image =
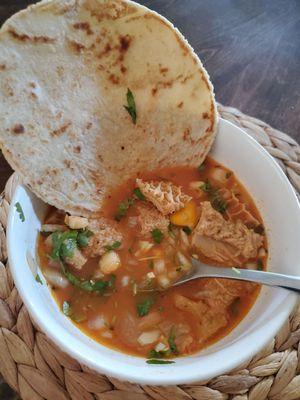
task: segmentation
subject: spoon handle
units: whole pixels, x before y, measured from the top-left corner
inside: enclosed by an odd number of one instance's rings
[[[195,268],[193,275],[182,280],[181,283],[187,281],[198,278],[211,277],[222,278],[226,278],[249,281],[275,287],[278,287],[290,290],[300,294],[300,277],[263,271],[252,270],[233,268],[226,268],[210,266],[203,264],[197,260],[193,259],[192,262]]]

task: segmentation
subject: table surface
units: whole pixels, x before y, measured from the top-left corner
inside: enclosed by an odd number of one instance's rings
[[[170,20],[181,30],[200,57],[210,75],[215,88],[216,98],[221,103],[239,108],[244,112],[267,122],[276,128],[287,133],[299,141],[300,137],[300,120],[298,116],[300,105],[300,1],[295,0],[158,0],[140,0],[139,2],[159,12]],[[27,0],[0,0],[0,25],[4,22],[9,16],[35,1]],[[11,170],[1,155],[0,160],[0,192],[11,172]]]

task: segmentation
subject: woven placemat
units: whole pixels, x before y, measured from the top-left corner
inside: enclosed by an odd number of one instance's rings
[[[18,176],[14,173],[7,183],[0,205],[0,372],[11,387],[25,400],[62,400],[66,399],[83,400],[189,400],[262,400],[266,399],[277,400],[293,400],[300,399],[300,307],[295,310],[278,334],[259,354],[231,373],[217,377],[209,381],[186,385],[166,387],[144,386],[121,382],[95,373],[63,353],[47,338],[31,320],[14,285],[7,260],[5,232],[9,206],[15,188],[18,183]],[[291,181],[298,195],[300,191],[300,146],[290,137],[259,120],[245,115],[235,109],[219,105],[220,115],[245,130],[261,144],[277,161]]]

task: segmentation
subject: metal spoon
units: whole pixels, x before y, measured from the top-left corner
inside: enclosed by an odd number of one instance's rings
[[[225,268],[207,265],[193,258],[192,259],[193,269],[191,273],[183,277],[172,285],[177,286],[195,279],[212,277],[219,278],[225,278],[241,280],[254,282],[265,285],[287,289],[296,292],[300,295],[300,277],[270,272],[254,270],[231,268]]]

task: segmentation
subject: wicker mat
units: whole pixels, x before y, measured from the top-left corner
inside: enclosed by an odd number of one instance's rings
[[[280,400],[300,399],[300,308],[298,308],[267,347],[244,365],[226,375],[220,376],[206,382],[170,387],[142,386],[122,382],[95,373],[60,351],[31,321],[14,285],[7,261],[5,241],[5,229],[9,205],[18,180],[15,173],[7,183],[0,205],[0,262],[0,309],[0,371],[6,381],[25,400],[39,400],[43,399],[58,400],[68,399],[81,400],[97,399],[102,400],[186,400],[190,399],[201,400],[261,400],[265,399]],[[273,156],[283,169],[298,193],[300,192],[300,146],[290,137],[259,120],[245,115],[233,108],[218,106],[221,116],[246,130],[253,137]]]

